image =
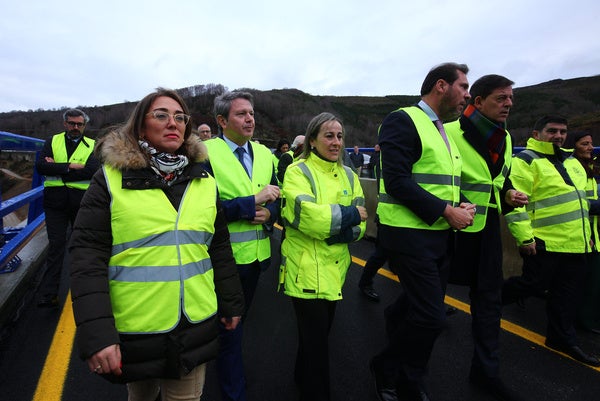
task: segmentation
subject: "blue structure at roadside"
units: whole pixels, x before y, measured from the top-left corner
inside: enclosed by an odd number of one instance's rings
[[[33,173],[31,190],[3,202],[0,194],[0,273],[11,273],[19,267],[21,260],[17,254],[30,238],[43,228],[45,221],[42,202],[43,190],[43,179],[34,168]],[[0,152],[35,152],[37,161],[45,140],[0,131]],[[22,227],[4,227],[2,221],[3,217],[28,204],[29,206],[27,224]]]

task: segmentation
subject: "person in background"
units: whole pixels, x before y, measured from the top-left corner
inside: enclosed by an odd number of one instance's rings
[[[354,167],[354,165],[350,157],[350,153],[349,153],[345,151],[342,156],[342,164],[345,166],[349,167],[355,171],[358,175],[360,172],[360,171]]]
[[[395,303],[385,308],[386,328],[389,337],[385,348],[371,360],[371,371],[374,376],[377,394],[380,400],[393,401],[400,399],[429,400],[424,380],[435,341],[445,326],[446,311],[444,300],[451,253],[452,231],[464,229],[473,223],[475,206],[461,201],[460,190],[461,158],[452,139],[446,136],[441,122],[458,118],[469,99],[467,74],[468,68],[465,64],[446,63],[435,67],[427,74],[421,88],[421,101],[415,106],[401,108],[391,113],[384,119],[379,132],[382,166],[382,180],[377,211],[380,221],[378,232],[379,240],[388,257],[390,269],[399,277],[402,289]]]
[[[275,174],[278,176],[278,166],[281,156],[290,150],[290,142],[286,138],[282,138],[278,141],[276,149],[273,152],[272,157]],[[278,178],[279,185],[281,186],[281,182]]]
[[[583,293],[576,321],[579,328],[596,334],[600,334],[600,255],[598,251],[598,242],[600,239],[598,235],[598,214],[600,214],[598,198],[598,184],[594,176],[594,158],[593,154],[594,148],[591,134],[585,132],[580,131],[576,132],[569,132],[562,148],[569,149],[573,149],[573,155],[581,164],[587,175],[587,181],[586,192],[587,198],[590,202],[590,218],[592,242],[591,252],[587,254],[587,271],[585,275]]]
[[[352,165],[357,173],[358,174],[360,175],[360,172],[364,164],[364,154],[359,151],[359,147],[355,144],[353,150],[349,155]]]
[[[247,92],[236,91],[224,93],[214,99],[214,113],[219,129],[219,136],[205,143],[209,152],[209,170],[215,177],[228,224],[233,252],[244,293],[246,313],[251,304],[257,286],[260,273],[270,267],[271,245],[265,226],[274,224],[279,214],[280,192],[274,171],[271,151],[266,147],[251,140],[254,132],[255,125],[253,96]],[[243,365],[242,350],[243,322],[232,331],[221,330],[219,355],[217,359],[217,371],[223,401],[246,401],[246,382]]]
[[[571,156],[571,152],[560,149],[567,136],[567,120],[561,116],[551,115],[540,118],[535,124],[525,150],[517,154],[513,160],[510,178],[515,188],[529,196],[529,205],[516,209],[506,215],[509,230],[516,241],[523,260],[522,275],[508,278],[504,283],[502,293],[503,304],[511,304],[532,295],[545,297],[548,323],[545,344],[549,348],[562,352],[583,363],[593,366],[600,366],[600,361],[595,357],[586,353],[580,348],[574,324],[586,269],[586,254],[591,251],[591,233],[586,196],[588,177],[584,168],[579,161]]]
[[[204,144],[191,137],[189,110],[176,91],[159,88],[138,103],[123,126],[112,129],[98,141],[96,151],[104,166],[95,174],[84,198],[74,226],[70,250],[73,311],[78,330],[77,340],[81,356],[86,359],[89,370],[112,382],[127,383],[129,401],[155,401],[160,391],[162,401],[187,400],[199,401],[202,392],[207,362],[218,355],[218,322],[231,331],[239,322],[244,309],[244,300],[231,249],[224,213],[218,200],[216,184],[201,163],[207,156]]]
[[[36,168],[39,174],[45,176],[43,205],[45,214],[46,227],[49,244],[46,262],[46,270],[39,289],[40,296],[37,306],[42,307],[58,307],[59,303],[58,294],[67,243],[67,234],[70,226],[72,227],[79,209],[82,197],[89,186],[90,180],[100,165],[93,153],[95,141],[83,135],[86,125],[89,121],[89,117],[82,111],[78,109],[68,109],[63,114],[63,123],[65,131],[55,135],[45,142],[36,164]]]
[[[380,148],[379,144],[374,144],[374,151],[369,161],[368,167],[370,172],[370,176],[376,179],[378,183],[381,176],[380,155]]]
[[[292,143],[291,148],[280,156],[277,168],[277,177],[280,183],[283,183],[286,170],[288,166],[299,158],[303,152],[304,143],[305,137],[304,135],[299,135],[294,138]]]
[[[307,142],[299,161],[288,167],[283,185],[283,193],[287,201],[282,213],[286,228],[286,237],[282,244],[282,261],[280,273],[280,282],[286,294],[291,297],[297,321],[299,342],[295,367],[295,380],[300,390],[300,401],[330,401],[329,336],[338,301],[342,299],[342,289],[351,261],[347,243],[360,239],[364,235],[367,216],[362,189],[357,175],[349,168],[342,165],[340,156],[345,152],[343,145],[344,131],[341,121],[331,113],[320,113],[308,123],[305,137]]]
[[[380,298],[373,286],[373,281],[379,269],[386,263],[387,259],[384,249],[380,246],[380,242],[377,237],[375,240],[375,249],[367,260],[359,280],[358,286],[361,292],[370,300],[375,302],[379,302]],[[377,181],[377,188],[379,193],[381,175],[380,160],[380,148],[379,144],[375,144],[373,153],[371,156],[369,163],[369,170]],[[375,217],[375,223],[379,225],[379,219],[377,215]]]
[[[470,90],[470,102],[458,120],[444,125],[445,131],[455,142],[462,158],[461,185],[461,194],[477,207],[473,225],[456,232],[454,251],[449,282],[470,287],[469,293],[474,347],[469,378],[471,382],[486,392],[506,401],[522,399],[499,379],[499,342],[502,301],[501,293],[503,282],[500,214],[527,204],[527,196],[513,188],[508,176],[512,159],[512,140],[506,128],[506,121],[513,104],[513,81],[499,75],[492,74],[483,76],[473,83]]]
[[[197,132],[198,130],[198,135],[203,142],[212,138],[211,127],[207,124],[202,124],[198,127]]]
[[[273,152],[273,154],[277,160],[279,160],[282,154],[288,152],[290,149],[290,143],[288,139],[284,138],[283,138],[278,141],[276,149]]]

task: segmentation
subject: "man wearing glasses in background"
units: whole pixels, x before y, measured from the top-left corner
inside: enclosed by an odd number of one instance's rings
[[[85,191],[88,187],[92,176],[101,164],[93,155],[95,141],[88,137],[83,136],[84,127],[90,118],[82,111],[78,109],[68,109],[63,115],[63,123],[65,131],[55,135],[46,141],[36,164],[36,168],[39,174],[45,176],[44,187],[44,198],[43,202],[49,246],[46,264],[46,270],[39,289],[41,296],[38,301],[38,307],[59,307],[58,293],[66,245],[69,222],[72,226],[79,209],[80,203]]]
[[[211,127],[207,124],[201,124],[198,128],[198,134],[201,140],[205,141],[212,138]]]

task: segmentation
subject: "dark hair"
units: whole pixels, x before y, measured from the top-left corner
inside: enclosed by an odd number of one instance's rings
[[[494,90],[508,87],[513,85],[515,83],[507,78],[503,76],[494,74],[489,74],[481,77],[473,83],[469,91],[471,96],[470,102],[473,103],[476,97],[480,97],[484,99],[491,94]]]
[[[66,122],[68,117],[83,117],[86,125],[89,121],[89,117],[86,113],[79,109],[74,108],[66,110],[63,114],[63,121]]]
[[[566,138],[561,148],[568,149],[574,149],[572,156],[578,160],[579,160],[582,166],[586,172],[587,178],[593,178],[595,174],[594,173],[594,156],[588,159],[578,156],[575,151],[576,143],[583,138],[589,136],[593,140],[592,134],[586,131],[574,131],[568,133]]]
[[[225,119],[229,119],[229,114],[231,107],[232,102],[236,99],[241,98],[249,101],[253,109],[254,107],[254,99],[252,94],[248,92],[238,91],[234,91],[230,92],[226,92],[219,96],[215,97],[214,101],[213,112],[216,121],[218,122],[218,115],[223,116]],[[218,126],[219,133],[222,133],[222,128],[219,123]]]
[[[159,87],[153,92],[144,97],[135,107],[121,130],[131,142],[132,145],[138,146],[138,141],[141,132],[145,126],[146,115],[150,110],[152,103],[159,97],[168,97],[176,101],[182,109],[183,113],[189,115],[189,109],[181,96],[176,91]],[[184,135],[184,140],[188,138],[192,132],[192,124],[190,120],[185,128]],[[181,146],[176,153],[180,154],[185,152],[185,146]]]
[[[562,124],[567,125],[567,119],[561,116],[555,115],[546,115],[537,120],[534,125],[533,130],[534,131],[536,131],[541,132],[547,124],[551,123]]]
[[[322,125],[327,122],[331,121],[335,121],[339,122],[342,127],[342,137],[345,138],[345,129],[341,119],[332,114],[327,112],[323,112],[313,118],[309,123],[307,127],[305,135],[304,146],[301,157],[306,159],[310,155],[312,150],[310,146],[310,141],[317,138],[319,132]],[[342,143],[341,153],[337,161],[339,165],[343,164],[343,153],[346,153]]]
[[[575,148],[575,144],[581,139],[587,136],[593,137],[592,136],[592,134],[588,132],[584,131],[571,131],[573,132],[569,132],[564,142],[562,147],[566,149],[571,149]]]
[[[281,138],[278,142],[276,147],[276,151],[281,151],[281,147],[285,144],[287,144],[289,148],[291,145],[289,140],[285,138]]]
[[[458,78],[458,71],[460,71],[467,75],[469,69],[466,64],[448,63],[444,63],[432,68],[424,79],[421,89],[421,96],[429,94],[434,87],[436,82],[441,79],[452,85]]]

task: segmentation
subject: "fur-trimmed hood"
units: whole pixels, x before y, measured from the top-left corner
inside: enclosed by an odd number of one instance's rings
[[[137,143],[135,143],[121,131],[111,131],[96,141],[96,145],[95,154],[101,161],[119,170],[132,169],[140,169],[150,167],[147,155],[142,151]],[[208,152],[206,147],[199,138],[194,135],[190,135],[182,145],[185,149],[184,154],[189,158],[190,162],[202,162],[208,160]]]

